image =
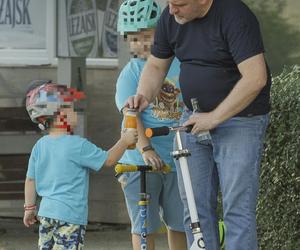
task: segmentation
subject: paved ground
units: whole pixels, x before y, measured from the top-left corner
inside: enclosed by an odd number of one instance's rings
[[[88,225],[88,229],[86,239],[85,250],[132,250],[130,239],[130,235],[129,226],[125,225],[96,224],[95,224]],[[8,218],[0,218],[0,250],[32,250],[37,249],[37,240],[38,238],[37,227],[31,228],[25,228],[22,223],[22,219]],[[160,234],[158,237],[156,248],[158,250],[168,250],[165,234]]]

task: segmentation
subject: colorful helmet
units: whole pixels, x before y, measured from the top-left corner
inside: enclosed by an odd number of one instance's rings
[[[118,31],[123,35],[128,32],[137,32],[142,29],[153,28],[155,27],[159,19],[161,10],[159,4],[152,0],[125,0],[121,5],[119,10],[118,17]]]
[[[43,84],[34,88],[29,91],[26,96],[26,109],[31,119],[35,123],[41,123],[41,120],[52,118],[58,113],[60,108],[70,107],[74,101],[82,99],[85,97],[84,93],[80,92],[73,88],[69,88],[65,85],[61,85],[49,82]]]

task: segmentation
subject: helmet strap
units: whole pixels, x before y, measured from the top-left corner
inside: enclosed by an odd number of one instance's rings
[[[38,126],[42,131],[46,130],[46,128],[44,124],[43,123],[39,123]]]
[[[45,119],[47,118],[41,117],[37,120],[39,120],[38,126],[42,131],[43,129],[43,131],[48,129],[50,125],[50,124],[49,120]]]

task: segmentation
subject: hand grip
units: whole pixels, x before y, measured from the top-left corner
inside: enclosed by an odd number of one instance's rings
[[[147,128],[145,131],[145,133],[146,137],[150,138],[152,137],[159,136],[168,135],[170,131],[170,128],[166,126],[162,126],[162,127],[151,128]]]
[[[167,173],[171,171],[171,167],[168,165],[164,165],[162,169],[163,170],[158,170],[152,166],[146,166],[148,165],[142,166],[131,165],[123,164],[118,164],[115,166],[115,170],[116,174],[122,174],[120,173],[131,172],[142,171],[142,170],[150,172],[160,172]]]
[[[115,170],[116,174],[120,174],[126,172],[133,172],[138,171],[138,167],[134,165],[133,165],[118,164],[115,166]]]

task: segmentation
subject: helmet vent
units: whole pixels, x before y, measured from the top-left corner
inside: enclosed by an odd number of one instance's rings
[[[144,9],[144,7],[142,7],[138,12],[138,14],[142,12]]]
[[[138,3],[135,1],[131,2],[130,1],[130,6],[134,6]]]
[[[157,16],[157,12],[156,11],[152,11],[151,14],[150,18],[155,18]]]

